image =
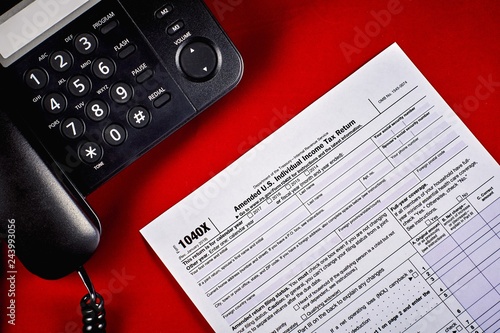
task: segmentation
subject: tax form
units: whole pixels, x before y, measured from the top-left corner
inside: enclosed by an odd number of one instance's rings
[[[500,328],[500,168],[398,46],[393,44],[274,133],[213,178],[140,231],[216,332],[350,332],[380,333],[385,332],[498,332]]]

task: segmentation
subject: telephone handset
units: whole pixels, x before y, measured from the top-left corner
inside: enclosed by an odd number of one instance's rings
[[[201,0],[23,0],[1,4],[4,13],[0,16],[0,75],[4,87],[0,92],[3,102],[0,108],[2,126],[0,166],[1,205],[0,210],[0,234],[7,235],[10,221],[16,220],[19,243],[20,258],[30,271],[45,278],[57,278],[69,273],[87,260],[97,246],[100,232],[99,221],[85,201],[85,197],[152,147],[234,88],[242,77],[243,64],[239,53]],[[44,223],[37,223],[37,209],[47,215]],[[60,265],[40,265],[45,260],[60,261]],[[20,189],[37,193],[24,197]],[[48,246],[49,251],[37,251],[38,246]],[[65,223],[73,226],[59,229],[57,225]],[[73,248],[74,252],[62,253],[63,248]],[[76,230],[71,240],[71,227]],[[63,221],[74,217],[73,223]],[[66,199],[61,199],[61,193],[66,193]]]

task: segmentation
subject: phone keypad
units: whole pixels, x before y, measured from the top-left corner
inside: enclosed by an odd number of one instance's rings
[[[77,116],[69,116],[62,119],[58,122],[61,136],[71,141],[85,139],[78,147],[78,157],[82,162],[93,165],[101,161],[108,147],[112,148],[122,145],[128,138],[128,126],[134,129],[141,130],[148,126],[152,119],[152,115],[146,106],[138,105],[130,107],[123,119],[127,124],[114,122],[103,127],[99,137],[95,135],[91,140],[85,135],[86,131],[95,124],[100,123],[108,118],[116,105],[125,105],[134,99],[134,84],[142,84],[154,76],[154,69],[147,68],[135,77],[135,82],[128,82],[121,80],[113,82],[113,78],[120,66],[120,62],[129,57],[137,51],[137,44],[129,43],[115,52],[116,60],[109,56],[98,56],[98,52],[100,40],[96,34],[83,32],[76,35],[73,42],[73,50],[63,49],[52,52],[48,59],[48,68],[32,68],[25,73],[25,82],[30,89],[43,91],[47,86],[50,80],[56,77],[58,73],[62,75],[67,74],[67,79],[63,78],[65,90],[46,92],[42,99],[41,105],[44,111],[55,116],[64,115],[68,108],[68,99],[83,98],[82,103],[78,108],[84,110]],[[153,107],[160,108],[171,100],[171,95],[166,92],[154,100]],[[97,98],[93,92],[94,87],[101,86],[103,82],[109,82],[98,94],[108,93],[110,103],[101,98]],[[103,35],[108,34],[120,24],[114,19],[99,30]],[[81,67],[90,67],[90,75],[82,74]]]
[[[125,0],[126,5],[111,0],[98,2],[81,15],[55,32],[8,68],[9,74],[17,79],[8,90],[12,95],[19,90],[26,98],[14,101],[9,109],[21,117],[48,152],[59,168],[84,195],[88,194],[214,102],[236,84],[241,74],[241,65],[239,55],[199,0],[154,0],[139,4],[132,0]],[[140,9],[126,12],[124,7]]]

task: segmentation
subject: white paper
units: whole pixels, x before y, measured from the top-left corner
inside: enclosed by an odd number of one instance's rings
[[[140,231],[216,332],[423,332],[497,332],[500,328],[500,239],[500,168],[395,43],[223,171]]]

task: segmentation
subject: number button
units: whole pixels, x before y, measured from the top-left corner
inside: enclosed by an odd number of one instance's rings
[[[121,126],[117,124],[113,124],[109,126],[104,130],[104,138],[107,143],[113,146],[117,146],[121,144],[125,141],[127,134],[126,130]]]
[[[79,155],[81,159],[85,162],[90,164],[98,162],[101,158],[103,154],[102,148],[97,144],[92,142],[87,142],[82,145],[79,149]]]
[[[25,79],[26,84],[31,88],[34,89],[41,89],[45,87],[47,85],[48,81],[48,75],[44,70],[37,68],[30,70],[26,72]]]
[[[62,112],[66,109],[67,105],[67,101],[64,95],[57,93],[51,93],[44,97],[43,102],[43,108],[48,112],[53,114],[57,114]]]
[[[55,51],[51,56],[49,61],[51,66],[55,71],[60,72],[64,72],[70,69],[73,63],[73,59],[70,53],[69,53],[65,51]]]
[[[86,105],[86,113],[89,118],[94,121],[100,121],[104,119],[108,116],[109,112],[109,106],[104,101],[100,100],[93,100]]]
[[[97,47],[97,39],[91,34],[87,33],[83,33],[78,35],[75,39],[75,47],[78,52],[84,55],[86,55],[92,53]]]
[[[107,79],[111,77],[115,72],[115,66],[114,62],[110,59],[106,58],[100,58],[95,61],[94,62],[92,68],[94,75],[100,79]]]
[[[85,96],[91,89],[91,81],[86,77],[82,75],[77,75],[72,77],[71,77],[68,82],[68,89],[73,96],[80,97]]]
[[[69,118],[62,122],[61,126],[61,130],[64,136],[70,139],[75,139],[79,137],[84,133],[85,129],[84,123],[80,120],[76,118]]]
[[[129,85],[125,83],[121,82],[118,82],[111,87],[110,92],[110,98],[117,103],[122,104],[126,103],[132,98],[133,94],[133,88]]]

